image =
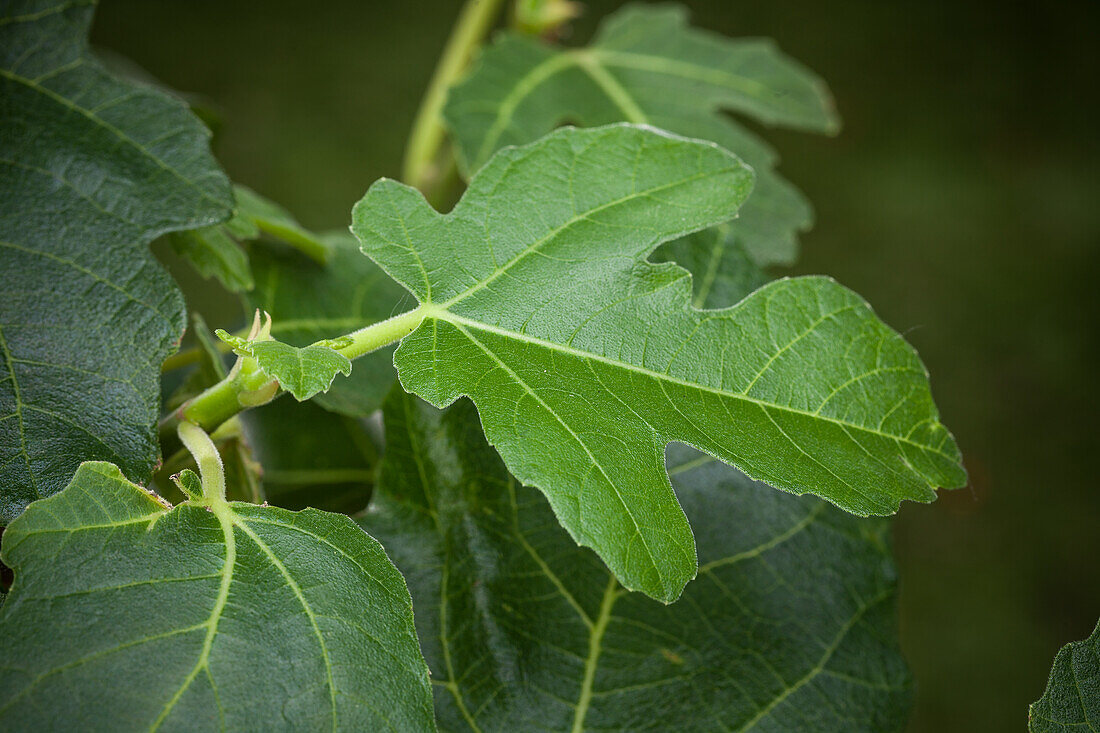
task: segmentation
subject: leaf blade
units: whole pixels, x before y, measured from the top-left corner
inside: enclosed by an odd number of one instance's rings
[[[1029,706],[1029,730],[1033,733],[1052,733],[1064,731],[1100,730],[1100,621],[1089,637],[1083,640],[1069,643],[1058,652],[1053,663],[1046,688],[1041,698]]]
[[[51,3],[27,1],[9,5],[0,32],[0,193],[6,204],[0,216],[0,248],[6,269],[21,275],[0,300],[0,416],[0,524],[10,522],[31,501],[62,490],[80,461],[94,457],[113,461],[134,478],[148,477],[160,454],[154,428],[158,415],[159,364],[178,342],[184,327],[183,301],[178,289],[145,247],[162,233],[205,226],[226,218],[232,205],[229,184],[208,153],[208,132],[181,102],[151,89],[114,78],[88,56],[86,38],[94,5],[52,7]]]
[[[649,124],[680,134],[715,141],[753,166],[758,175],[756,191],[745,205],[741,219],[732,225],[734,235],[759,264],[792,263],[797,251],[797,234],[812,225],[812,208],[800,193],[774,171],[777,156],[767,144],[721,111],[733,110],[767,124],[817,132],[835,133],[839,123],[828,90],[819,78],[779,52],[772,42],[758,39],[728,39],[689,27],[685,10],[675,6],[657,7],[631,6],[606,18],[592,44],[584,49],[557,49],[516,34],[502,34],[478,59],[469,75],[451,90],[444,113],[454,135],[460,166],[468,177],[503,146],[528,144],[564,122],[589,127],[620,121]]]
[[[953,440],[938,420],[923,365],[902,338],[879,321],[861,298],[824,277],[773,282],[729,309],[694,310],[688,273],[672,264],[651,264],[644,259],[661,243],[728,219],[744,199],[751,179],[738,161],[718,147],[638,127],[615,125],[587,130],[565,128],[529,146],[505,150],[481,171],[451,214],[438,215],[415,191],[386,180],[374,185],[355,210],[353,228],[367,254],[421,300],[424,320],[399,346],[394,357],[402,385],[440,408],[467,394],[477,405],[488,438],[520,481],[543,489],[563,524],[579,543],[595,548],[624,585],[671,602],[694,573],[694,542],[662,467],[665,444],[686,442],[794,494],[812,492],[856,514],[891,513],[903,499],[931,501],[936,486],[954,487],[966,481]]]
[[[359,520],[385,542],[398,566],[406,571],[425,655],[437,681],[436,709],[441,729],[523,730],[542,729],[586,730],[771,727],[785,730],[896,729],[904,724],[910,698],[910,680],[896,640],[895,579],[881,520],[856,520],[816,500],[779,494],[688,448],[669,449],[675,487],[696,529],[702,572],[676,604],[665,606],[621,589],[594,554],[576,546],[557,526],[541,495],[515,481],[478,434],[474,409],[462,401],[441,413],[397,392],[384,409],[388,446],[372,513]]]
[[[48,727],[64,720],[74,724],[103,717],[130,728],[182,725],[206,728],[245,727],[370,728],[387,724],[431,731],[430,688],[412,625],[411,604],[403,581],[378,544],[345,517],[312,510],[298,512],[238,503],[213,508],[185,504],[170,509],[130,482],[111,464],[85,463],[66,491],[34,505],[4,533],[3,557],[16,571],[16,582],[0,614],[0,626],[13,641],[3,652],[0,719],[17,727]],[[101,681],[107,674],[116,682],[105,689]]]

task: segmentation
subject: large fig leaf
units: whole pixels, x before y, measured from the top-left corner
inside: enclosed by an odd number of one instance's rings
[[[686,442],[739,467],[751,476],[795,493],[812,492],[857,515],[892,513],[903,499],[931,501],[937,487],[956,487],[966,482],[955,443],[938,419],[924,368],[912,347],[876,318],[863,299],[826,278],[777,280],[724,311],[692,308],[691,277],[675,264],[650,265],[644,258],[660,243],[729,220],[748,192],[752,175],[736,158],[716,146],[627,125],[586,130],[562,129],[531,145],[502,151],[480,171],[453,212],[440,216],[415,190],[387,179],[374,184],[353,213],[353,228],[367,254],[419,299],[422,323],[403,340],[394,357],[403,386],[441,408],[467,394],[478,407],[487,437],[519,480],[543,490],[562,523],[578,542],[596,550],[624,585],[670,602],[697,570],[693,537],[664,472],[664,448],[670,441]]]
[[[218,503],[211,508],[187,503],[169,509],[158,498],[130,483],[111,463],[84,463],[65,491],[32,506],[3,533],[3,561],[15,570],[15,582],[0,614],[0,728],[7,730],[433,730],[429,672],[419,651],[408,588],[379,545],[346,517],[308,509],[298,513],[244,503]]]
[[[31,501],[60,491],[84,459],[104,459],[115,463],[134,480],[147,478],[160,455],[154,428],[159,408],[158,383],[160,364],[182,335],[185,323],[182,294],[148,251],[147,242],[166,232],[211,224],[228,217],[234,202],[229,184],[209,153],[207,129],[178,101],[148,87],[115,79],[88,55],[86,38],[95,3],[7,2],[0,13],[0,242],[3,293],[0,299],[0,523],[7,524]]]
[[[1100,621],[1087,639],[1067,644],[1056,655],[1045,692],[1041,698],[1029,707],[1029,732],[1034,733],[1093,732],[1100,731]]]
[[[686,12],[680,7],[631,6],[608,18],[589,48],[559,49],[517,34],[504,34],[478,58],[468,78],[451,90],[444,114],[452,129],[461,165],[468,173],[478,170],[501,146],[530,143],[564,122],[588,126],[620,121],[649,124],[684,135],[715,141],[748,162],[757,172],[757,187],[730,232],[760,264],[794,261],[797,250],[796,233],[812,224],[812,209],[801,194],[774,171],[778,156],[768,145],[720,110],[732,110],[764,123],[814,131],[836,131],[838,124],[826,86],[814,75],[779,52],[771,41],[760,39],[731,40],[688,27]]]
[[[543,497],[515,481],[479,435],[474,410],[463,400],[442,413],[398,392],[385,408],[387,451],[371,512],[361,522],[382,540],[408,580],[423,648],[433,675],[437,718],[441,730],[671,730],[884,731],[901,729],[907,713],[910,681],[896,641],[894,576],[883,520],[857,520],[816,499],[792,497],[752,482],[733,469],[681,446],[669,453],[674,486],[697,532],[701,570],[676,604],[666,606],[624,590],[590,551],[577,547],[557,525]]]

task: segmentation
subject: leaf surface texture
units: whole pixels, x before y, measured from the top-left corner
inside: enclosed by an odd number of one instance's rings
[[[625,586],[671,602],[696,571],[692,534],[665,475],[664,450],[669,441],[685,442],[727,461],[756,479],[795,493],[812,492],[855,514],[892,514],[902,500],[931,501],[937,487],[957,487],[966,481],[955,442],[939,421],[922,363],[901,337],[878,320],[863,299],[827,278],[813,277],[774,281],[728,309],[694,309],[690,274],[672,263],[652,264],[645,259],[657,245],[731,219],[751,188],[751,172],[719,147],[625,124],[588,130],[562,129],[531,145],[502,151],[477,175],[453,212],[440,216],[412,189],[387,179],[375,184],[353,212],[353,228],[366,253],[418,298],[425,318],[394,353],[402,386],[441,408],[466,394],[477,404],[486,434],[518,480],[543,490],[562,523],[578,542],[596,550]]]
[[[12,730],[92,729],[103,730],[433,730],[428,673],[415,636],[410,598],[403,579],[379,545],[346,517],[309,509],[299,512],[241,503],[223,504],[213,510],[186,503],[170,509],[154,496],[127,481],[113,464],[85,462],[64,492],[33,505],[3,533],[3,559],[17,575],[0,615],[0,633],[6,641],[0,656],[0,727]]]
[[[760,264],[793,262],[797,252],[797,232],[810,227],[813,210],[801,194],[774,171],[778,156],[770,146],[723,111],[733,111],[762,123],[818,132],[835,132],[838,122],[825,84],[765,39],[729,39],[688,26],[685,9],[673,6],[630,6],[606,19],[591,46],[581,49],[565,49],[546,45],[519,34],[503,34],[481,54],[468,77],[450,91],[445,112],[456,142],[460,165],[469,174],[479,169],[500,147],[530,143],[565,122],[589,127],[620,121],[651,125],[683,135],[715,141],[750,164],[757,172],[757,187],[730,232]]]
[[[207,129],[179,101],[149,87],[115,79],[87,54],[87,34],[94,3],[7,2],[0,18],[0,201],[0,259],[6,282],[0,304],[0,523],[8,523],[31,501],[61,491],[83,459],[109,459],[136,481],[148,477],[160,454],[154,428],[159,408],[158,380],[161,361],[178,343],[185,324],[183,300],[177,287],[148,251],[147,243],[165,232],[204,226],[228,218],[233,204],[230,185],[209,153]]]
[[[1100,621],[1087,639],[1067,644],[1056,655],[1045,692],[1041,698],[1029,707],[1029,730],[1033,733],[1059,733],[1100,731]]]
[[[677,603],[666,606],[637,593],[626,593],[592,552],[576,546],[557,524],[542,495],[517,483],[478,434],[475,411],[463,400],[442,413],[397,392],[385,410],[387,448],[373,510],[360,521],[383,541],[410,583],[423,650],[432,671],[440,730],[711,730],[886,731],[903,727],[910,697],[910,679],[896,642],[894,571],[884,521],[855,519],[819,500],[778,493],[705,456],[682,447],[670,452],[674,486],[695,527],[702,570]]]

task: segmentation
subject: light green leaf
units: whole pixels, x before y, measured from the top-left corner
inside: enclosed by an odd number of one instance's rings
[[[158,380],[161,361],[175,348],[186,324],[180,291],[148,251],[148,242],[169,231],[202,227],[227,218],[233,205],[229,184],[209,153],[207,129],[180,102],[152,89],[114,78],[87,54],[87,37],[95,4],[66,4],[28,0],[6,3],[0,17],[0,259],[5,282],[0,305],[0,525],[16,517],[30,501],[61,491],[82,460],[110,459],[134,480],[147,479],[159,457],[155,428],[159,407]]]
[[[348,358],[327,345],[317,344],[301,347],[296,347],[274,340],[250,340],[232,335],[218,328],[215,333],[225,342],[231,345],[237,354],[253,358],[264,373],[278,381],[281,388],[289,392],[299,401],[307,400],[317,393],[326,391],[331,385],[337,373],[350,374],[352,366]]]
[[[778,157],[768,145],[721,111],[732,110],[769,125],[781,125],[809,131],[835,132],[839,125],[827,89],[816,76],[779,52],[771,41],[760,39],[731,40],[688,27],[685,9],[675,6],[631,6],[607,18],[591,46],[583,49],[559,49],[516,34],[504,34],[480,56],[468,78],[451,90],[444,114],[452,128],[461,166],[468,174],[478,169],[502,146],[530,143],[565,122],[589,127],[619,121],[649,124],[680,134],[715,141],[750,164],[758,174],[756,187],[730,232],[760,264],[792,262],[797,254],[797,234],[812,224],[812,209],[801,194],[773,171]]]
[[[259,309],[272,315],[272,335],[285,343],[302,346],[368,326],[398,313],[410,296],[376,265],[361,254],[355,239],[347,231],[322,237],[332,256],[323,266],[294,251],[266,244],[254,248],[251,255],[257,286],[246,297],[248,312]],[[389,347],[356,359],[352,374],[346,378],[337,378],[328,392],[315,397],[313,401],[328,409],[345,415],[364,416],[378,410],[396,377],[392,362],[393,347]]]
[[[15,582],[0,615],[0,728],[11,730],[416,730],[433,730],[429,674],[418,649],[409,594],[402,578],[378,544],[346,517],[308,509],[301,512],[237,503],[207,507],[186,503],[170,509],[107,463],[85,463],[63,493],[32,505],[3,535],[3,560],[15,570]]]
[[[892,513],[903,499],[931,501],[937,487],[958,487],[966,481],[955,443],[938,419],[923,366],[910,345],[876,318],[863,299],[826,278],[803,278],[773,282],[726,310],[700,311],[691,307],[691,276],[677,265],[650,265],[644,258],[660,243],[728,220],[746,194],[752,179],[740,161],[715,146],[624,124],[589,130],[563,129],[530,146],[502,151],[477,175],[453,212],[440,216],[411,188],[386,180],[376,183],[353,211],[353,228],[367,253],[420,300],[423,321],[401,344],[393,357],[403,386],[441,408],[466,394],[477,404],[486,434],[517,478],[544,491],[562,523],[578,542],[596,550],[624,585],[671,602],[696,571],[692,534],[664,473],[664,448],[672,440],[694,445],[783,490],[814,493],[857,515]]]
[[[442,413],[397,393],[385,409],[387,450],[371,510],[360,522],[382,540],[410,585],[420,639],[434,680],[437,718],[441,730],[665,730],[888,731],[904,726],[911,684],[897,645],[894,575],[884,521],[854,519],[820,501],[778,493],[707,457],[683,447],[670,452],[673,483],[697,534],[701,571],[676,604],[666,606],[623,590],[592,553],[576,546],[558,526],[543,496],[515,482],[478,433],[475,411],[463,400]]]
[[[1073,731],[1100,731],[1100,621],[1091,635],[1084,640],[1066,644],[1056,655],[1045,692],[1041,698],[1029,707],[1029,732],[1034,733],[1059,733]]]

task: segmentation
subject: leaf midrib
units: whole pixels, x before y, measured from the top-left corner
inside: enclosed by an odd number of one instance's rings
[[[649,560],[650,567],[657,575],[660,580],[664,581],[665,577],[662,573],[662,565],[650,547],[646,537],[628,502],[623,497],[618,486],[605,469],[585,442],[563,418],[555,411],[523,380],[490,349],[460,325],[452,323],[483,351],[504,368],[516,383],[520,385],[550,414],[564,427],[587,454],[591,463],[600,473],[611,488],[623,509],[635,528],[635,535],[641,543]]]
[[[585,71],[617,107],[624,112],[628,112],[606,85],[608,77],[614,82],[614,89],[622,91],[629,100],[629,107],[642,113],[642,118],[647,117],[638,102],[624,85],[609,72],[608,67],[631,68],[676,76],[734,88],[750,97],[758,98],[768,88],[752,79],[660,56],[608,50],[597,47],[558,50],[533,67],[517,80],[511,91],[501,100],[497,114],[480,147],[473,167],[478,168],[496,148],[501,136],[509,126],[518,106],[540,86],[554,76],[570,68],[579,68]]]
[[[201,671],[208,670],[210,652],[217,634],[218,625],[224,612],[233,578],[236,562],[236,548],[233,527],[233,515],[227,506],[222,502],[214,505],[211,509],[218,521],[223,534],[226,551],[221,573],[222,580],[219,586],[219,593],[206,623],[207,631],[199,657],[194,666],[171,699],[167,702],[159,715],[152,725],[150,731],[156,731],[167,718]]]
[[[534,345],[546,349],[561,352],[578,358],[595,360],[613,367],[632,371],[652,379],[708,392],[719,396],[743,401],[755,404],[766,410],[771,409],[787,412],[857,430],[880,437],[904,443],[918,449],[927,451],[953,462],[955,457],[945,453],[941,449],[915,442],[906,437],[894,435],[829,416],[820,415],[793,407],[765,401],[742,394],[691,382],[643,367],[524,334],[460,316],[438,306],[425,307],[425,319],[437,319],[454,325],[472,328]]]

